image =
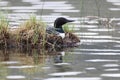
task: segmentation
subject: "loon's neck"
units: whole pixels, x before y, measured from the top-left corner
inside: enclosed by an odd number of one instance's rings
[[[55,28],[55,30],[61,33],[64,33],[64,31],[62,27],[60,28]]]

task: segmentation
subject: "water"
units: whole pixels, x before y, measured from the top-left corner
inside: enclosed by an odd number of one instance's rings
[[[119,80],[120,78],[120,45],[120,40],[119,35],[120,31],[120,1],[118,0],[83,0],[83,2],[79,0],[49,0],[45,0],[45,2],[42,0],[4,0],[0,1],[1,10],[3,11],[7,11],[9,20],[12,27],[13,28],[15,28],[24,21],[28,19],[29,19],[30,14],[36,14],[36,15],[38,19],[42,17],[43,21],[47,23],[48,24],[52,25],[55,19],[58,17],[62,16],[67,18],[77,20],[72,24],[75,24],[75,34],[81,39],[81,43],[80,46],[74,48],[70,48],[65,50],[61,52],[53,52],[48,54],[44,54],[47,52],[39,52],[36,50],[32,50],[29,52],[21,52],[17,50],[12,51],[10,50],[6,51],[2,50],[0,52],[0,79],[3,80]],[[101,23],[101,25],[97,25],[99,24],[98,19]],[[101,16],[97,19],[96,16]],[[83,6],[79,4],[84,3]],[[110,22],[109,20],[108,22],[108,18],[112,21]],[[98,8],[96,6],[97,4]],[[44,8],[44,10],[41,9]]]

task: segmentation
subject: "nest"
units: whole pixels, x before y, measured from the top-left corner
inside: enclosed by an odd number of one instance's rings
[[[4,48],[14,48],[27,49],[29,50],[34,48],[38,49],[42,49],[51,50],[49,51],[54,50],[60,50],[64,48],[64,47],[68,47],[75,46],[77,42],[78,43],[80,42],[79,38],[75,35],[71,33],[66,32],[65,37],[63,40],[62,37],[59,36],[54,34],[48,34],[46,31],[46,27],[44,26],[46,26],[43,22],[39,22],[34,19],[32,19],[27,21],[21,25],[20,26],[19,28],[14,30],[14,31],[9,29],[6,27],[2,27],[0,30],[0,48],[6,47]]]
[[[10,42],[10,34],[7,28],[6,27],[2,27],[0,31],[0,48],[3,48],[8,46]]]
[[[37,33],[33,30],[21,30],[20,32],[19,30],[18,36],[19,34],[19,39],[17,40],[18,46],[25,49],[26,47],[27,49],[36,48],[40,49],[44,48],[50,51],[55,49],[56,50],[60,50],[64,48],[65,47],[72,47],[76,45],[76,43],[79,43],[80,42],[79,38],[75,35],[71,33],[67,33],[65,34],[65,38],[61,39],[63,38],[59,36],[58,35],[45,33],[44,35],[42,34],[40,33],[42,32],[35,34]]]

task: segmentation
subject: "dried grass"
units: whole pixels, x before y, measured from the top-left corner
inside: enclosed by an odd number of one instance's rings
[[[68,43],[70,46],[72,43],[76,43],[80,42],[79,38],[77,37],[73,34],[69,32],[70,30],[67,25],[66,31],[67,30],[66,36],[63,40],[60,36],[52,34],[50,34],[46,33],[46,27],[45,22],[44,24],[41,20],[37,20],[35,16],[31,16],[29,20],[26,21],[17,28],[16,30],[12,31],[9,29],[8,28],[8,22],[3,20],[4,18],[3,16],[3,18],[0,22],[0,45],[2,46],[4,45],[5,47],[14,48],[26,49],[29,50],[33,48],[42,49],[47,49],[51,51],[52,50],[61,50],[64,46],[65,44],[67,47]]]

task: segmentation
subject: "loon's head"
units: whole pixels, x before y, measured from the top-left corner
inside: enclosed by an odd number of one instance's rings
[[[57,29],[55,30],[61,33],[64,33],[64,31],[62,27],[62,25],[63,25],[69,22],[73,22],[75,20],[69,20],[63,17],[60,17],[56,19],[54,23],[54,27]]]

